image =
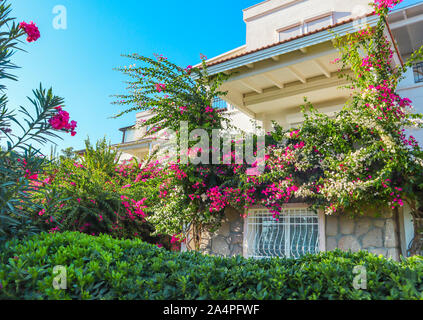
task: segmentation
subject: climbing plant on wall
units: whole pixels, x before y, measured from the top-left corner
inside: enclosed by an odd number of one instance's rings
[[[415,138],[407,134],[405,127],[423,128],[422,115],[414,112],[411,100],[399,96],[395,89],[408,68],[417,60],[423,58],[423,49],[417,50],[403,66],[394,63],[395,50],[385,34],[387,12],[401,1],[375,0],[375,14],[381,16],[376,27],[368,27],[342,37],[334,35],[334,42],[340,53],[340,58],[334,61],[344,72],[342,76],[348,78],[351,97],[340,111],[333,117],[320,113],[307,101],[302,108],[306,120],[297,129],[285,130],[275,123],[273,132],[266,136],[265,170],[261,175],[249,175],[247,169],[254,168],[257,164],[208,165],[182,164],[177,162],[162,164],[174,173],[172,187],[163,186],[163,199],[155,219],[156,226],[163,231],[182,232],[182,225],[194,224],[197,236],[203,228],[216,228],[221,220],[225,207],[232,206],[244,209],[256,205],[266,206],[277,217],[281,212],[282,206],[288,202],[306,202],[316,209],[323,209],[326,214],[343,214],[360,215],[371,206],[387,206],[396,211],[406,203],[410,206],[415,224],[416,236],[410,249],[410,254],[416,254],[422,248],[421,223],[423,216],[423,153]],[[132,66],[120,70],[132,77],[128,95],[118,96],[118,104],[133,106],[123,112],[151,109],[155,116],[142,125],[157,130],[171,129],[178,132],[181,120],[189,121],[189,129],[206,128],[210,134],[210,128],[224,129],[224,119],[221,113],[211,107],[213,97],[225,95],[218,90],[226,75],[209,76],[204,58],[201,67],[182,69],[160,56],[155,60],[135,55],[131,57],[144,63],[138,67]],[[227,156],[234,157],[234,148]]]

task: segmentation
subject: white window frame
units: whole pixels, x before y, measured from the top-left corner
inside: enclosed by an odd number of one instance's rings
[[[308,27],[309,23],[313,22],[320,19],[326,18],[330,18],[330,27],[334,26],[336,22],[334,14],[334,10],[329,10],[331,11],[326,11],[316,15],[300,20],[299,22],[293,23],[287,26],[282,27],[277,29],[276,32],[275,38],[276,42],[281,42],[280,37],[280,33],[298,26],[299,28],[300,26],[300,32],[299,36],[305,35],[309,32]]]
[[[285,31],[293,28],[298,27],[300,32],[298,36],[302,36],[304,33],[304,25],[303,21],[301,21],[296,23],[277,29],[276,32],[276,42],[279,42],[287,40],[288,39],[282,40],[280,38],[280,34]]]
[[[335,23],[334,15],[333,11],[329,11],[310,18],[304,20],[304,24],[303,29],[304,29],[304,33],[306,33],[310,32],[309,29],[309,24],[318,20],[325,18],[330,18],[330,23],[328,27],[330,27],[334,25]]]
[[[250,231],[249,228],[249,221],[248,217],[253,216],[257,213],[263,213],[263,211],[267,212],[270,215],[272,215],[268,209],[263,207],[255,207],[245,211],[246,217],[244,220],[244,225],[243,248],[243,256],[247,258],[252,257],[249,253],[249,249],[248,236]],[[319,210],[317,214],[318,222],[318,234],[319,248],[319,252],[323,252],[326,251],[326,218],[324,212]],[[291,211],[309,209],[311,207],[306,204],[288,204],[283,206],[283,210]],[[289,252],[289,248],[285,249]]]

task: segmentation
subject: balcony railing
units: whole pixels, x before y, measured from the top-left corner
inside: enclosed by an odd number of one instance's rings
[[[419,62],[414,65],[413,68],[415,83],[418,83],[423,82],[423,62]]]

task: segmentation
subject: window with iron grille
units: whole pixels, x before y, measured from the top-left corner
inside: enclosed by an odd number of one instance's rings
[[[317,214],[306,208],[299,209],[286,209],[276,220],[268,210],[251,210],[246,221],[246,236],[245,240],[246,252],[247,257],[260,258],[277,257],[298,258],[308,253],[314,254],[320,252],[319,241],[319,219]]]
[[[418,83],[423,82],[423,62],[418,62],[420,63],[416,63],[413,67],[415,83]]]

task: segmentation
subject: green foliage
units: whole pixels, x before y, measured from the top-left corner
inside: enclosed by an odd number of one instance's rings
[[[59,155],[59,159],[61,159],[61,160],[70,158],[72,159],[76,159],[77,155],[77,154],[73,147],[69,147],[65,149],[63,149],[61,150],[61,154]]]
[[[22,242],[15,240],[5,243],[0,252],[0,299],[165,299],[189,300],[196,299],[228,300],[235,299],[260,300],[264,299],[359,300],[423,299],[423,257],[416,257],[397,262],[373,255],[366,252],[348,253],[338,251],[305,256],[297,260],[289,259],[267,259],[259,260],[245,259],[239,256],[231,258],[212,257],[193,252],[185,253],[173,253],[142,242],[138,240],[117,240],[105,235],[94,237],[78,233],[67,233],[60,234],[41,234]],[[65,266],[67,271],[67,290],[55,290],[52,285],[54,277],[53,268],[57,265]],[[367,271],[367,290],[356,290],[353,285],[356,274],[353,270],[357,266],[364,266]]]
[[[34,112],[30,112],[31,108],[22,106],[18,109],[20,117],[12,110],[8,109],[8,99],[5,93],[6,87],[3,80],[18,80],[10,71],[18,67],[10,60],[14,53],[19,49],[20,39],[25,33],[15,22],[15,18],[10,17],[11,7],[7,2],[2,0],[0,4],[0,78],[1,82],[0,87],[0,140],[2,144],[0,148],[0,241],[13,237],[19,237],[36,232],[37,228],[32,224],[32,220],[28,217],[28,212],[38,211],[38,205],[33,202],[30,195],[34,193],[46,193],[43,188],[34,188],[38,173],[46,162],[37,148],[33,144],[43,145],[59,137],[52,129],[48,121],[56,112],[55,106],[63,105],[63,99],[53,94],[52,89],[46,90],[40,85],[39,89],[33,91],[33,97],[27,97]]]
[[[151,243],[165,242],[168,248],[169,244],[165,236],[151,236],[155,229],[146,219],[149,214],[157,198],[161,177],[155,175],[156,168],[152,166],[142,169],[136,161],[117,163],[118,153],[110,147],[106,140],[102,139],[94,146],[86,139],[86,152],[76,159],[63,157],[60,161],[51,163],[44,171],[42,176],[43,180],[42,187],[49,189],[49,196],[38,196],[38,204],[43,208],[33,213],[32,217],[42,230],[53,232],[72,231],[78,231],[94,235],[105,233],[121,238],[140,238]],[[59,204],[55,198],[63,199]]]
[[[217,98],[227,94],[219,89],[221,85],[230,76],[223,74],[209,76],[204,56],[201,67],[193,67],[182,68],[173,63],[165,57],[156,55],[156,59],[133,54],[125,57],[132,59],[136,64],[117,69],[131,78],[128,84],[129,94],[115,96],[119,99],[114,104],[126,106],[131,106],[121,112],[118,116],[128,112],[148,110],[152,111],[152,118],[139,125],[147,129],[146,135],[150,136],[154,134],[158,136],[170,137],[169,140],[178,141],[169,159],[162,161],[163,155],[159,154],[154,160],[159,159],[160,165],[169,173],[168,177],[174,179],[166,185],[167,192],[172,198],[164,197],[157,203],[157,215],[153,219],[159,230],[167,233],[182,232],[182,225],[192,225],[202,229],[212,229],[218,227],[223,213],[213,214],[208,210],[208,204],[202,200],[208,189],[222,183],[226,179],[222,172],[232,170],[227,166],[223,167],[212,165],[212,155],[210,151],[213,146],[203,144],[201,136],[188,138],[181,133],[185,130],[180,127],[183,123],[187,125],[187,132],[191,133],[198,128],[212,141],[212,129],[220,130],[231,128],[230,122],[219,110],[213,107],[213,101]],[[194,165],[185,160],[199,153],[207,159],[209,164]]]
[[[81,164],[87,168],[93,170],[98,170],[110,176],[111,176],[115,173],[115,169],[117,165],[120,154],[115,149],[111,148],[111,146],[104,137],[103,139],[97,141],[95,146],[92,146],[88,138],[85,142],[85,149],[84,154],[81,158]]]
[[[395,66],[391,41],[385,36],[387,10],[384,6],[376,11],[381,16],[375,28],[366,27],[341,37],[334,35],[334,45],[340,52],[340,58],[333,61],[343,72],[341,77],[347,78],[352,95],[341,110],[331,117],[319,112],[306,100],[303,110],[305,121],[295,130],[285,130],[276,124],[274,132],[268,137],[266,167],[264,174],[252,178],[244,166],[227,166],[191,163],[184,165],[183,153],[180,162],[163,165],[174,174],[175,181],[166,198],[159,204],[158,216],[152,218],[165,230],[175,229],[178,220],[194,229],[194,234],[200,234],[195,229],[213,229],[219,226],[225,207],[229,205],[244,209],[254,205],[263,205],[276,215],[280,214],[282,206],[288,202],[305,202],[328,214],[348,212],[359,216],[371,206],[382,206],[397,209],[408,201],[415,217],[423,216],[423,188],[423,152],[414,137],[406,135],[404,128],[413,126],[421,129],[423,115],[413,111],[410,99],[402,98],[397,92],[397,85],[413,62],[423,57],[423,47],[414,53],[404,66]],[[141,64],[118,69],[131,78],[128,86],[129,94],[118,96],[117,104],[131,107],[122,113],[137,110],[150,110],[154,116],[142,126],[150,126],[152,131],[167,130],[175,133],[182,146],[180,121],[188,121],[188,131],[192,133],[193,129],[205,129],[210,136],[210,129],[225,129],[225,122],[220,112],[210,107],[214,97],[226,95],[218,89],[228,76],[224,75],[209,76],[204,58],[201,67],[182,69],[161,56],[151,59],[134,54],[128,57]],[[193,139],[188,143],[191,153],[198,155],[198,142]],[[201,146],[207,153],[204,158],[209,160],[212,155],[211,148]]]

